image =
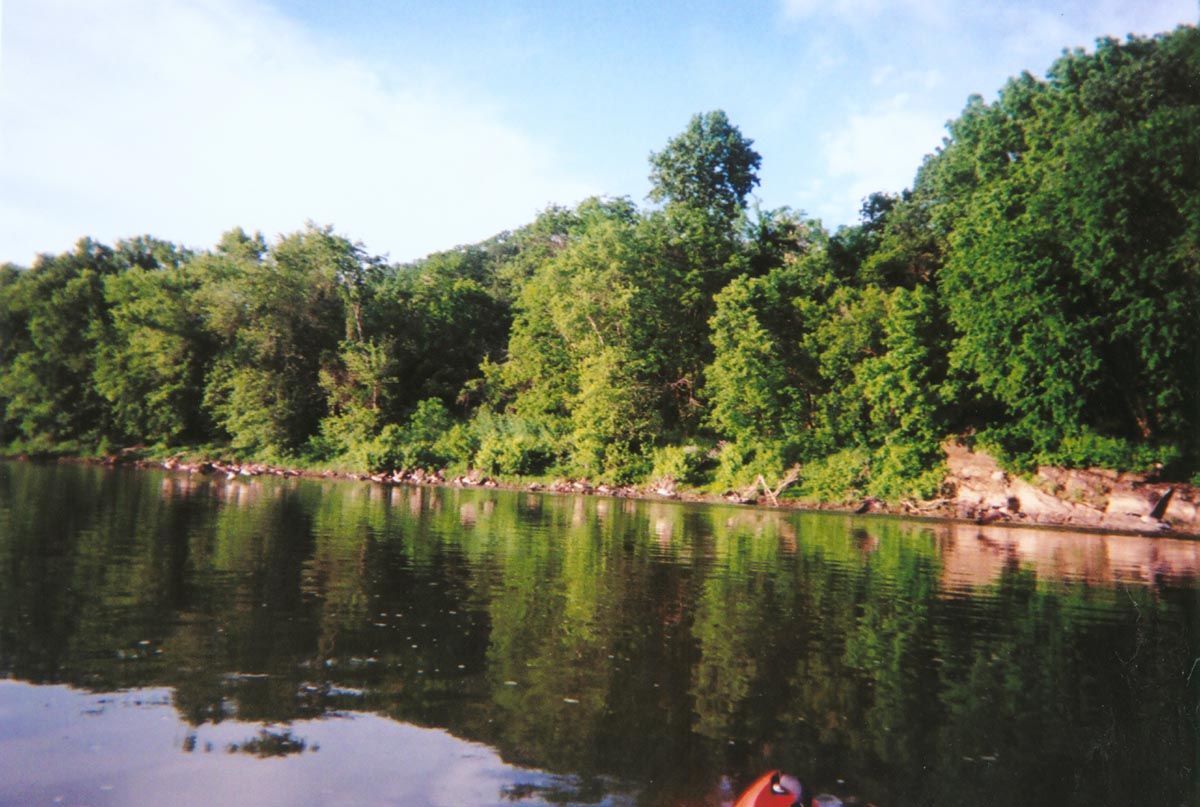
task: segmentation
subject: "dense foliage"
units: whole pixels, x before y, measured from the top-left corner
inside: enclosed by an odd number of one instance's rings
[[[1152,39],[1101,40],[1094,53],[1066,52],[1043,81],[1026,74],[1009,81],[992,104],[974,96],[903,195],[867,198],[859,225],[832,232],[792,211],[748,208],[761,160],[749,139],[719,111],[700,115],[650,160],[654,207],[643,210],[627,199],[589,199],[571,210],[552,206],[525,228],[404,265],[388,265],[330,228],[313,225],[273,242],[234,229],[211,251],[195,252],[145,236],[107,247],[85,238],[73,252],[0,269],[0,443],[12,452],[105,452],[148,443],[161,449],[201,446],[256,457],[381,469],[442,466],[510,475],[575,475],[623,484],[668,476],[688,484],[735,489],[801,465],[801,490],[819,497],[932,495],[940,482],[941,443],[950,435],[969,436],[1017,463],[1150,468],[1187,475],[1200,468],[1200,56],[1200,30],[1184,27]]]

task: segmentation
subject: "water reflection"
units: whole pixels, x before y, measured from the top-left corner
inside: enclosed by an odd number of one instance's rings
[[[44,686],[0,689],[0,710],[12,711],[15,692],[135,692],[169,692],[169,706],[146,699],[130,712],[172,716],[177,731],[163,747],[176,756],[219,750],[220,765],[302,765],[357,749],[421,727],[488,748],[494,763],[568,777],[505,790],[502,799],[577,803],[704,804],[719,798],[722,775],[741,783],[769,765],[796,771],[812,789],[853,791],[877,804],[1030,804],[1196,803],[1200,556],[1197,542],[950,525],[477,490],[394,488],[292,479],[220,479],[71,467],[0,465],[0,675]],[[0,758],[36,771],[48,792],[71,778],[80,761],[62,748],[43,747],[37,761],[4,719],[0,724]],[[400,769],[364,802],[431,803],[431,771]],[[495,788],[453,803],[491,804],[502,790]],[[21,792],[2,784],[0,803]]]
[[[91,694],[59,686],[36,687],[0,680],[5,754],[0,755],[0,804],[172,805],[176,807],[252,804],[260,807],[306,805],[423,805],[438,806],[591,803],[595,785],[505,764],[491,748],[455,738],[445,731],[408,725],[366,713],[344,712],[325,719],[298,720],[287,726],[267,726],[236,720],[189,726],[171,710],[171,690],[157,689]],[[49,782],[42,766],[27,764],[32,760],[52,760],[62,773]],[[618,793],[602,802],[614,806],[632,803]]]
[[[943,584],[947,587],[986,587],[999,579],[1006,569],[1014,566],[1030,568],[1041,581],[1068,581],[1100,586],[1121,583],[1156,585],[1165,583],[1192,584],[1200,577],[1200,541],[1123,535],[1096,535],[1032,529],[1006,530],[1001,528],[958,525],[938,530],[940,552],[944,569]]]

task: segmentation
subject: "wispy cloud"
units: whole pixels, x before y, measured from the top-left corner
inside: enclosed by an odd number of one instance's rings
[[[403,260],[526,222],[548,202],[573,202],[591,189],[563,174],[552,149],[503,119],[503,111],[429,77],[383,75],[354,57],[320,41],[264,4],[231,0],[20,0],[5,5],[3,62],[0,66],[0,258],[27,262],[35,251],[61,251],[83,234],[107,240],[143,232],[201,247],[214,244],[221,231],[237,225],[272,233],[294,230],[310,219],[331,224],[375,250]]]
[[[1096,37],[1154,33],[1172,29],[1180,20],[1197,19],[1196,0],[1068,0],[1052,4],[1031,0],[1006,0],[976,5],[954,4],[944,0],[779,0],[786,29],[811,49],[824,38],[844,59],[821,76],[830,88],[821,107],[821,133],[811,153],[821,155],[795,183],[794,202],[832,224],[855,221],[863,197],[877,191],[896,192],[910,186],[923,158],[941,145],[946,121],[958,115],[969,94],[979,93],[991,99],[1007,79],[1025,69],[1041,77],[1064,47],[1092,47]]]
[[[926,21],[945,19],[948,11],[948,0],[781,0],[781,6],[784,16],[791,19],[826,18],[837,18],[843,21],[858,24],[868,24],[881,16],[894,14]]]
[[[886,15],[936,23],[947,28],[962,28],[973,20],[991,19],[1005,30],[1016,30],[1037,40],[1039,45],[1059,43],[1079,30],[1109,31],[1118,37],[1126,33],[1151,34],[1174,27],[1182,20],[1196,21],[1200,14],[1200,8],[1194,0],[1064,0],[1048,4],[1040,0],[997,0],[991,3],[973,4],[956,3],[951,0],[779,0],[783,16],[790,19],[835,18],[854,24],[868,24]]]
[[[812,190],[821,194],[805,202],[806,207],[828,222],[855,221],[863,199],[877,191],[897,193],[911,186],[916,172],[923,159],[942,142],[945,120],[911,105],[908,95],[896,95],[873,111],[860,111],[850,115],[843,126],[823,135],[821,149],[827,171],[828,180]]]
[[[311,218],[364,241],[369,249],[403,260],[521,225],[548,203],[571,204],[591,192],[641,193],[647,152],[661,146],[693,112],[725,107],[763,148],[763,202],[799,205],[833,223],[852,221],[863,194],[903,188],[973,91],[990,97],[1023,68],[1041,76],[1063,47],[1090,46],[1097,36],[1158,32],[1197,18],[1196,0],[1007,0],[975,5],[943,0],[783,0],[736,15],[684,2],[631,6],[620,14],[599,0],[539,14],[477,4],[348,3],[344,6],[282,0],[5,0],[0,55],[0,259],[27,263],[38,250],[63,251],[84,234],[107,240],[145,232],[201,248],[215,243],[221,231],[238,225],[272,234],[295,229]],[[646,35],[680,19],[692,20],[670,35]]]
[[[1200,7],[1195,0],[1142,0],[1133,4],[1127,0],[1073,0],[1059,4],[1016,3],[982,4],[972,11],[981,26],[1006,32],[997,45],[1000,50],[1034,62],[1044,62],[1047,54],[1057,54],[1064,48],[1083,47],[1091,50],[1096,37],[1107,36],[1123,39],[1127,34],[1148,35],[1172,29],[1182,20],[1198,21]]]
[[[884,88],[894,86],[914,88],[924,90],[932,90],[944,84],[944,77],[940,71],[936,69],[920,70],[898,69],[895,65],[887,64],[876,69],[871,75],[870,82],[873,87]]]

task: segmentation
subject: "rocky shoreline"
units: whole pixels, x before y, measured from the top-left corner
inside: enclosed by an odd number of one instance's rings
[[[679,488],[669,478],[644,487],[616,487],[579,479],[516,484],[499,480],[476,471],[448,478],[442,472],[419,469],[373,474],[304,469],[218,460],[184,461],[179,455],[162,460],[108,458],[103,464],[124,464],[191,474],[223,476],[228,480],[263,476],[341,479],[383,485],[428,485],[490,488],[553,493],[762,506],[782,509],[815,510],[862,514],[875,513],[973,523],[1065,528],[1077,531],[1200,536],[1200,488],[1189,484],[1158,481],[1147,475],[1124,473],[1103,469],[1070,469],[1042,467],[1029,479],[1007,473],[994,458],[955,441],[944,444],[948,471],[943,487],[944,497],[929,502],[910,499],[889,503],[872,497],[838,503],[819,503],[781,499],[764,484],[763,495],[730,494],[715,495]]]
[[[948,469],[947,483],[954,490],[953,503],[957,516],[987,522],[997,521],[1104,531],[1200,534],[1200,489],[1188,484],[1159,481],[1148,475],[1124,473],[1103,469],[1068,469],[1041,466],[1030,479],[1013,476],[1005,472],[993,457],[981,452],[973,452],[959,442],[945,445]]]

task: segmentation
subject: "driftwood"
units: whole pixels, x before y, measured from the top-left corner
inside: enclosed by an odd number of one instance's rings
[[[1161,521],[1165,515],[1167,509],[1175,492],[1175,487],[1170,487],[1156,504],[1148,516],[1152,519]]]
[[[949,499],[943,498],[925,501],[916,500],[906,497],[901,500],[902,505],[906,511],[914,513],[930,513],[947,507],[952,503]]]
[[[779,506],[779,497],[785,489],[797,481],[800,473],[800,467],[797,463],[790,469],[774,490],[768,484],[763,475],[759,474],[754,483],[741,494],[741,499],[748,500],[761,489],[766,495],[774,506]]]

